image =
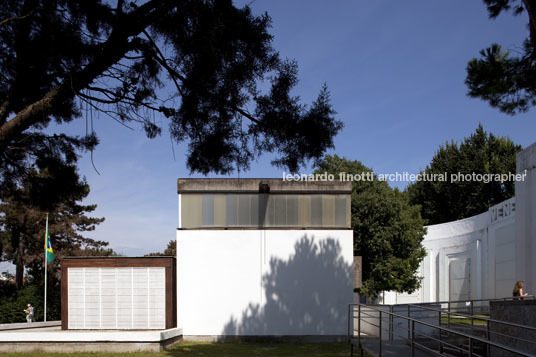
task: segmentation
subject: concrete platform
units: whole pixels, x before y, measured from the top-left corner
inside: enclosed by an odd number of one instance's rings
[[[59,353],[82,352],[134,352],[139,351],[158,352],[180,342],[182,338],[182,328],[176,328],[165,330],[61,330],[61,326],[36,326],[40,323],[34,323],[32,328],[16,329],[11,328],[0,331],[0,352],[55,352]]]

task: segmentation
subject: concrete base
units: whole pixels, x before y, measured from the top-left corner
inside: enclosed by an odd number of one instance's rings
[[[182,341],[182,328],[176,328],[165,330],[124,331],[118,330],[63,330],[59,327],[52,327],[18,330],[8,330],[0,331],[0,352],[53,352],[60,353],[83,352],[135,352],[139,351],[150,352],[159,352]]]

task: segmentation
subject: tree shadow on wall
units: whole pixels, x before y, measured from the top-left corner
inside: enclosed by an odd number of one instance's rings
[[[262,304],[250,303],[244,311],[239,319],[233,316],[225,326],[222,335],[226,336],[235,335],[346,335],[347,317],[347,305],[352,302],[352,267],[341,257],[341,247],[336,240],[329,238],[315,242],[314,236],[309,239],[306,235],[295,244],[295,252],[287,261],[277,258],[271,258],[269,263],[270,267],[268,272],[262,279],[265,295]]]

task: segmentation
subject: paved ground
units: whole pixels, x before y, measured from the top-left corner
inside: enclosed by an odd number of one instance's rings
[[[57,331],[61,332],[61,326],[54,326],[50,327],[39,327],[28,329],[20,330],[22,329],[10,330],[4,330],[0,332],[2,333],[18,333],[26,331],[37,332],[46,332]]]
[[[0,324],[0,332],[6,332],[12,330],[32,330],[39,329],[47,327],[61,327],[61,321],[50,321],[46,322],[20,323]]]
[[[411,350],[409,346],[406,341],[400,340],[402,341],[382,341],[382,347],[381,356],[393,357],[404,356],[411,356]],[[375,356],[379,356],[379,342],[377,338],[363,337],[361,339],[361,344],[364,350]],[[430,354],[424,352],[418,349],[414,349],[414,357],[421,357],[430,356]],[[355,339],[353,344],[357,346],[357,339]]]

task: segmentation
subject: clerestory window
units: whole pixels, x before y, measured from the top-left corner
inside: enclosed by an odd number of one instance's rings
[[[312,228],[350,228],[350,196],[342,194],[270,194],[231,193],[227,194],[181,194],[181,228],[190,229],[213,228]]]

